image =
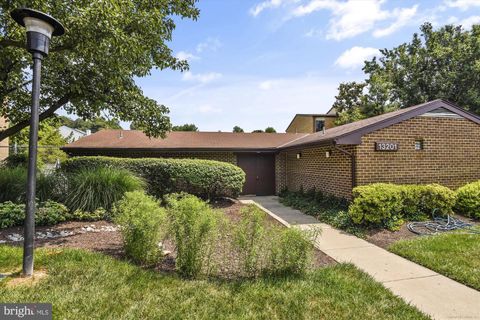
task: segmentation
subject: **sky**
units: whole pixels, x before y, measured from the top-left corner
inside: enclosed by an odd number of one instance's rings
[[[284,132],[295,113],[324,113],[331,107],[339,84],[343,82],[366,79],[361,69],[365,60],[379,54],[379,49],[392,48],[410,40],[421,24],[428,21],[436,27],[449,23],[460,24],[467,30],[474,24],[480,24],[480,0],[259,0],[200,0],[198,6],[201,12],[198,21],[176,19],[177,25],[170,46],[176,56],[189,62],[190,70],[186,72],[153,69],[150,76],[135,80],[146,95],[169,107],[172,125],[194,123],[203,131],[231,131],[236,124],[247,132],[272,126],[279,132]]]

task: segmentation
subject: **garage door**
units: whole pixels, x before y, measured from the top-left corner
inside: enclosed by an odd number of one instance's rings
[[[275,194],[275,158],[274,154],[252,153],[242,153],[237,155],[237,165],[245,171],[246,175],[246,180],[244,185],[242,194],[257,195],[271,195]]]

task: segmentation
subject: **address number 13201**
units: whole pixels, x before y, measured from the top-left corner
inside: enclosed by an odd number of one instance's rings
[[[397,151],[399,148],[399,144],[395,142],[376,142],[375,145],[375,150],[378,151]]]

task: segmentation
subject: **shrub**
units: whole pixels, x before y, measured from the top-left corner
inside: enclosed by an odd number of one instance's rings
[[[398,185],[378,183],[365,186],[360,186],[353,189],[353,195],[354,199],[349,208],[349,214],[354,222],[358,224],[371,224],[378,225],[384,223],[391,218],[396,219],[401,214],[402,206],[402,190]]]
[[[143,180],[135,176],[127,170],[108,167],[102,168],[81,169],[68,175],[68,191],[65,199],[65,203],[69,209],[73,212],[77,210],[92,212],[100,208],[110,211],[114,203],[120,200],[126,192],[142,190],[144,186]]]
[[[58,223],[63,222],[69,219],[69,212],[65,205],[50,200],[39,204],[37,209],[35,217],[35,223],[40,226],[45,225],[53,225]]]
[[[17,203],[21,203],[25,202],[26,193],[27,169],[23,167],[15,167],[11,168],[7,167],[2,167],[0,170],[0,202],[11,201]],[[54,173],[48,174],[38,171],[36,185],[36,196],[39,201],[42,202],[49,200],[59,200],[59,195],[64,194],[65,192],[64,183],[62,183],[60,176]]]
[[[53,225],[68,220],[70,217],[68,210],[64,205],[53,201],[46,201],[38,204],[35,216],[35,224],[40,226],[45,225]],[[10,201],[0,203],[0,228],[4,228],[23,225],[25,217],[25,204],[17,204]]]
[[[10,201],[17,203],[22,202],[25,198],[26,188],[27,172],[25,168],[19,167],[12,168],[0,168],[0,202]]]
[[[480,181],[467,184],[459,188],[456,192],[457,200],[455,206],[456,211],[459,213],[472,218],[480,219]]]
[[[0,228],[6,228],[16,226],[22,224],[25,216],[25,205],[21,204],[17,204],[10,201],[5,201],[7,202],[0,203]]]
[[[254,205],[248,205],[240,210],[241,218],[234,230],[234,245],[239,254],[241,259],[241,263],[244,273],[248,276],[255,276],[259,275],[262,269],[262,255],[267,244],[265,240],[266,235],[265,216],[264,212]]]
[[[446,215],[452,212],[452,209],[455,203],[455,193],[446,187],[437,184],[423,185],[399,185],[378,183],[354,188],[353,193],[354,199],[349,208],[348,212],[354,222],[360,224],[385,227],[391,230],[397,230],[404,223],[404,219],[413,220],[424,220],[440,215]]]
[[[159,244],[165,235],[165,224],[166,212],[153,197],[146,195],[142,191],[126,192],[124,196],[115,206],[115,213],[114,220],[120,227],[122,234],[126,253],[130,258],[139,263],[147,265],[155,264],[161,260],[162,254]]]
[[[160,198],[166,194],[180,192],[185,192],[205,198],[225,197],[223,196],[235,197],[239,195],[242,189],[245,178],[245,173],[238,167],[228,163],[208,160],[186,159],[147,158],[139,159],[120,158],[104,157],[75,157],[67,160],[63,165],[63,169],[67,172],[72,172],[84,169],[90,170],[100,167],[106,167],[123,168],[129,170],[144,179],[147,183],[147,190],[150,194]]]
[[[275,275],[300,275],[305,273],[312,262],[314,247],[310,240],[310,236],[304,231],[294,228],[287,228],[277,227],[279,228],[274,228],[276,235],[271,245],[269,273]]]
[[[202,270],[208,270],[211,265],[211,256],[215,241],[218,235],[217,230],[217,224],[219,220],[218,214],[206,203],[193,195],[183,194],[174,194],[166,198],[171,233],[175,243],[177,252],[176,267],[180,274],[186,277],[192,278],[198,276]]]

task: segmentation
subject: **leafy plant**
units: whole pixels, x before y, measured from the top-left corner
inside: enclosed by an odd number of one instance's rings
[[[145,184],[142,179],[137,177],[127,170],[108,167],[102,168],[97,167],[89,169],[82,169],[68,175],[68,191],[65,199],[65,203],[70,210],[74,212],[77,210],[92,212],[100,208],[104,208],[108,211],[112,209],[113,204],[121,199],[126,192],[143,190]]]
[[[53,225],[68,220],[70,217],[69,212],[66,206],[60,203],[53,201],[49,200],[45,202],[40,203],[36,211],[35,218],[35,223],[40,226],[45,225]]]
[[[242,189],[245,178],[245,174],[242,169],[232,164],[216,161],[207,160],[189,159],[144,158],[140,159],[103,157],[75,157],[67,160],[62,167],[65,172],[72,173],[83,170],[92,170],[105,167],[126,169],[143,178],[147,183],[147,189],[148,193],[159,198],[167,194],[178,192],[185,192],[205,198],[212,198],[228,196],[233,197],[238,196]]]
[[[175,194],[167,197],[167,209],[170,226],[170,232],[173,236],[177,251],[176,266],[177,270],[185,277],[192,278],[198,276],[202,270],[208,270],[211,265],[211,257],[214,243],[218,236],[217,227],[219,219],[219,215],[207,203],[192,195],[184,194]]]
[[[236,250],[239,252],[244,273],[248,276],[256,276],[260,274],[262,270],[262,262],[266,247],[266,236],[267,232],[265,224],[266,224],[265,213],[254,205],[248,205],[240,210],[241,218],[234,230],[234,242]]]
[[[96,221],[106,219],[110,219],[110,214],[106,210],[102,208],[99,208],[91,212],[79,210],[75,210],[70,216],[71,220],[84,221]]]
[[[159,245],[165,235],[166,215],[165,209],[161,208],[157,200],[150,196],[146,195],[142,191],[126,192],[124,196],[116,205],[114,220],[120,227],[123,238],[125,250],[126,254],[136,262],[147,265],[151,265],[160,261],[162,257],[161,247]]]
[[[457,212],[472,218],[480,219],[480,181],[467,184],[459,188],[456,192],[457,200],[455,206]]]
[[[273,275],[280,275],[284,276],[289,275],[303,275],[311,265],[313,255],[314,247],[310,239],[316,234],[309,234],[306,232],[296,228],[288,228],[278,227],[272,229],[276,232],[274,238],[271,243],[270,254],[270,266],[268,272]]]
[[[17,204],[10,201],[5,201],[7,202],[0,203],[0,228],[6,228],[16,226],[20,224],[24,220],[25,214],[25,204]]]
[[[26,187],[27,172],[25,168],[19,167],[8,168],[0,168],[0,202],[10,201],[17,203],[22,202],[25,197]]]

